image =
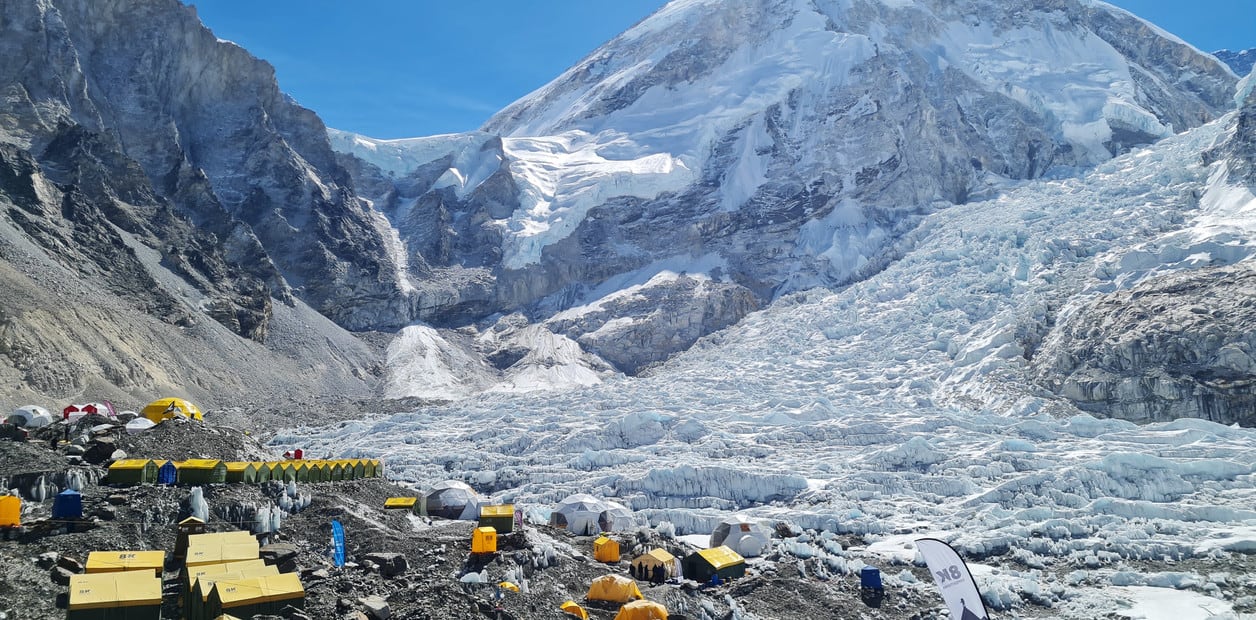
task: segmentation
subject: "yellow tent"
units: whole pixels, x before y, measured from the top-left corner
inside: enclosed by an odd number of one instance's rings
[[[0,527],[19,527],[21,524],[21,501],[20,497],[8,495],[9,496],[0,496]]]
[[[261,558],[257,559],[234,562],[223,564],[211,564],[188,568],[181,573],[181,591],[185,597],[190,593],[193,585],[199,577],[210,575],[219,575],[231,572],[256,569],[267,565]]]
[[[385,502],[384,509],[402,509],[410,511],[417,512],[418,501],[418,497],[390,497]]]
[[[102,573],[71,575],[70,580],[67,620],[74,620],[105,617],[124,617],[129,619],[144,620],[159,618],[162,601],[162,580],[146,572],[132,572]],[[100,610],[126,608],[125,612],[120,611],[115,614]]]
[[[206,604],[207,616],[212,617],[227,612],[246,618],[261,614],[277,615],[285,606],[290,604],[298,608],[304,607],[305,592],[297,574],[291,573],[234,580],[217,581]]]
[[[515,584],[511,582],[507,581],[503,581],[498,584],[501,589],[509,590],[516,593],[520,592],[520,588]]]
[[[718,575],[721,580],[733,579],[743,577],[746,569],[744,558],[728,547],[722,545],[714,548],[704,549],[690,554],[682,561],[684,575],[688,578],[703,583],[711,579],[713,575]]]
[[[189,546],[186,557],[186,566],[190,567],[255,559],[259,557],[259,543],[249,535],[249,541],[237,540],[223,540],[199,543],[189,540]]]
[[[586,596],[587,600],[598,600],[624,603],[631,600],[644,598],[634,580],[619,575],[607,574],[594,579]]]
[[[569,600],[560,605],[560,610],[584,620],[588,620],[588,613],[580,606],[573,601]]]
[[[227,468],[224,462],[212,459],[189,459],[182,461],[176,461],[175,465],[177,469],[177,481],[181,484],[221,484],[227,482]]]
[[[667,620],[668,616],[668,612],[664,606],[656,602],[645,600],[641,600],[628,603],[622,606],[614,620]]]
[[[85,566],[86,573],[102,573],[132,571],[153,571],[155,576],[160,576],[164,566],[165,552],[160,550],[153,551],[90,551]]]
[[[186,400],[178,398],[163,398],[154,401],[145,406],[141,411],[141,415],[157,423],[179,416],[183,416],[198,420],[203,420],[203,414],[195,405]]]
[[[513,533],[515,508],[513,504],[504,504],[502,505],[492,505],[482,506],[480,509],[478,526],[492,527],[496,529],[498,533]]]
[[[497,550],[497,534],[495,529],[491,527],[479,527],[474,530],[472,540],[472,548],[471,552],[474,554],[487,553],[495,553]]]
[[[253,483],[257,481],[257,467],[250,462],[230,462],[225,462],[226,470],[226,481],[230,483]]]
[[[620,561],[620,546],[618,542],[605,536],[601,536],[593,542],[594,557],[596,561],[607,563],[615,563]]]
[[[630,572],[640,580],[649,580],[653,579],[657,568],[662,568],[665,579],[676,575],[679,563],[673,555],[661,548],[656,548],[637,557],[632,560]]]
[[[108,482],[112,485],[131,485],[156,483],[158,474],[158,466],[152,461],[148,459],[122,459],[111,464],[108,470]]]
[[[193,581],[187,597],[184,604],[185,614],[188,620],[197,620],[208,617],[206,611],[209,597],[216,583],[276,575],[280,574],[276,566],[262,564],[261,566],[240,568],[235,568],[224,572],[201,575]]]

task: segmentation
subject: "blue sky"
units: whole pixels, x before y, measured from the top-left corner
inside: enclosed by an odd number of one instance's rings
[[[317,112],[329,126],[381,138],[411,137],[476,129],[495,111],[548,82],[603,43],[665,4],[664,0],[362,0],[195,0],[200,18],[218,37],[234,41],[274,65],[282,89]],[[1256,47],[1256,0],[1114,0],[1116,4],[1150,20],[1206,51]]]

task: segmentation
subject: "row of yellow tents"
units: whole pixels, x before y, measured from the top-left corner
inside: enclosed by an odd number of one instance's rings
[[[124,459],[114,462],[109,468],[107,483],[115,485],[133,485],[159,483],[168,484],[260,483],[269,481],[322,482],[347,480],[382,476],[383,464],[377,459],[299,460],[239,462],[208,459],[194,459],[179,461],[140,459]]]

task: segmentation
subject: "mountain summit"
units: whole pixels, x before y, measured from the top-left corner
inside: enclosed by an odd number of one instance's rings
[[[5,98],[0,98],[0,246],[9,301],[0,320],[2,352],[13,362],[0,373],[38,392],[68,394],[103,386],[129,393],[191,383],[186,367],[209,367],[233,389],[268,391],[294,373],[335,392],[371,390],[374,374],[387,365],[385,395],[454,397],[486,390],[593,384],[616,372],[638,375],[793,290],[842,286],[881,271],[910,248],[910,233],[928,213],[996,194],[1012,183],[1082,170],[1125,150],[1198,125],[1232,108],[1235,76],[1218,62],[1130,14],[1099,2],[682,0],[669,4],[547,85],[504,110],[477,132],[387,142],[331,130],[280,91],[269,65],[203,28],[193,9],[174,0],[18,0],[0,5]],[[346,330],[401,330],[381,359]],[[237,344],[250,352],[248,364],[226,361]],[[302,355],[319,360],[311,374]]]
[[[468,282],[455,297],[466,304],[432,309],[430,322],[516,308],[631,373],[647,366],[785,293],[815,286],[840,286],[876,272],[899,255],[898,240],[929,212],[991,195],[1009,183],[1084,169],[1129,149],[1207,122],[1231,108],[1235,77],[1219,62],[1138,18],[1101,2],[710,0],[676,0],[605,45],[558,78],[495,115],[478,133],[386,142],[333,131],[333,147],[361,161],[346,161],[360,189],[390,218],[417,264],[428,264],[448,282]],[[683,329],[618,293],[628,287],[661,290],[693,329]],[[666,335],[642,347],[643,332]],[[667,274],[683,274],[688,284],[677,286]]]

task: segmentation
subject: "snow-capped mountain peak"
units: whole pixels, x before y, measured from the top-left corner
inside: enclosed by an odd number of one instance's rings
[[[1010,184],[1047,175],[1067,175],[1219,116],[1231,108],[1235,76],[1218,61],[1125,11],[1100,2],[952,0],[687,0],[670,3],[544,86],[495,115],[478,133],[388,142],[332,133],[339,151],[359,156],[357,185],[394,224],[414,264],[438,273],[430,298],[449,299],[420,318],[439,326],[447,313],[522,311],[540,321],[581,302],[603,283],[659,263],[719,265],[718,272],[696,272],[715,285],[669,284],[673,299],[686,296],[701,328],[650,354],[636,341],[607,342],[601,321],[564,334],[637,370],[665,358],[751,309],[795,290],[852,283],[882,269],[900,253],[899,243],[926,213],[994,195]],[[644,305],[619,304],[621,319],[646,320]]]

